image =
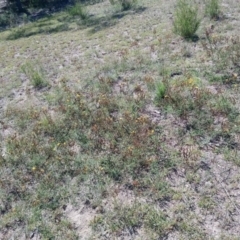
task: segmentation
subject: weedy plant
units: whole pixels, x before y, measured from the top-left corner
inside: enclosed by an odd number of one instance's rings
[[[128,10],[132,8],[136,5],[137,1],[138,0],[110,0],[110,3],[113,5],[118,4],[120,5],[122,10],[124,11]]]
[[[156,102],[158,106],[166,110],[170,108],[174,110],[177,115],[186,122],[187,130],[195,134],[200,135],[206,135],[210,133],[214,135],[214,118],[220,114],[226,118],[231,122],[233,122],[237,119],[236,109],[229,99],[225,98],[222,94],[214,94],[201,84],[201,80],[191,76],[189,76],[185,79],[179,79],[176,81],[169,81],[164,85],[168,87],[166,93],[165,93],[163,85],[159,85],[159,89],[156,95]]]
[[[218,19],[220,14],[220,7],[219,0],[208,0],[206,1],[205,10],[206,14],[212,19]]]
[[[211,57],[214,64],[214,68],[210,71],[220,73],[222,78],[223,82],[233,83],[234,84],[238,82],[240,72],[239,69],[240,64],[239,60],[240,54],[240,40],[239,36],[219,36],[213,33],[213,29],[206,29],[206,40],[201,42],[203,48],[206,52],[208,57]]]
[[[105,219],[101,218],[97,218],[92,222],[92,226],[97,230],[99,230],[103,227],[101,222],[105,222],[104,227],[107,227],[109,231],[113,233],[122,232],[129,232],[133,234],[139,229],[143,227],[148,231],[150,230],[155,233],[156,237],[164,237],[170,228],[174,226],[174,222],[169,221],[167,217],[162,211],[155,209],[151,206],[139,202],[135,202],[128,206],[124,206],[116,202],[113,211],[108,211],[105,217]]]
[[[21,68],[24,74],[27,76],[34,87],[39,89],[47,86],[48,84],[44,76],[43,71],[38,65],[35,65],[29,62],[28,62],[24,64]]]
[[[163,100],[166,95],[167,89],[166,83],[162,82],[161,81],[158,85],[157,83],[156,90],[156,101],[161,101],[162,98]]]
[[[173,27],[174,25],[174,31],[178,34],[186,39],[192,39],[197,35],[195,35],[200,25],[201,20],[200,19],[198,15],[198,6],[188,0],[179,0],[177,4],[174,16]]]
[[[76,16],[82,18],[80,19],[85,20],[87,19],[89,15],[86,9],[80,2],[76,2],[73,6],[68,9],[68,10],[69,15],[76,17]]]

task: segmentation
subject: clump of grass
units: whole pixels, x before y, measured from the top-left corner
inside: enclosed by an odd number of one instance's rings
[[[168,80],[164,80],[164,83],[159,83],[156,95],[156,102],[158,106],[166,107],[171,106],[181,116],[186,116],[190,111],[199,109],[205,106],[205,102],[208,98],[210,94],[204,88],[200,88],[199,80],[196,78],[191,76],[186,78],[172,81]]]
[[[205,9],[206,14],[212,19],[218,19],[219,17],[220,11],[220,7],[219,0],[207,0],[206,4]]]
[[[178,34],[186,39],[193,39],[200,25],[201,20],[198,16],[198,7],[194,4],[187,0],[179,0],[176,7],[173,25],[174,27],[174,31]]]
[[[119,4],[121,7],[122,11],[126,11],[131,9],[136,5],[137,1],[138,0],[120,0],[114,1],[116,0],[110,0],[110,2],[112,5]]]
[[[120,0],[120,5],[121,3],[122,9],[123,11],[128,10],[132,8],[134,8],[132,7],[136,4],[136,0]]]
[[[20,27],[13,29],[7,38],[7,40],[15,40],[26,36],[26,29],[23,27]]]
[[[209,196],[206,196],[202,197],[199,201],[198,206],[199,204],[199,207],[206,209],[213,209],[216,204]]]
[[[31,83],[35,88],[39,89],[47,86],[48,84],[44,76],[43,71],[40,67],[29,62],[28,62],[23,65],[22,66],[21,68],[24,73],[29,79]]]
[[[161,101],[162,98],[163,100],[166,94],[167,88],[166,84],[162,83],[164,82],[159,82],[161,83],[157,84],[156,91],[157,89],[156,94],[156,101]]]
[[[86,8],[81,4],[82,3],[76,2],[73,6],[68,9],[68,11],[69,15],[70,15],[74,17],[76,17],[76,16],[81,18],[82,20],[86,20],[88,17],[89,16],[87,10],[86,12]]]

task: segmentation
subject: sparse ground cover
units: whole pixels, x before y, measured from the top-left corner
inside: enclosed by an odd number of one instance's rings
[[[1,32],[0,59],[0,122],[1,136],[0,173],[0,239],[207,239],[240,239],[240,194],[239,189],[240,167],[239,93],[240,55],[239,16],[240,6],[237,1],[225,0],[219,2],[218,16],[211,19],[204,3],[198,5],[201,22],[195,38],[185,40],[174,32],[176,1],[142,0],[133,8],[123,12],[106,1],[85,7],[86,18],[65,11]]]

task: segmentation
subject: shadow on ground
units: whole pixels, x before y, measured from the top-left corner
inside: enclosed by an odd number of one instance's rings
[[[16,40],[16,39],[28,37],[40,34],[48,34],[62,32],[66,31],[73,30],[73,23],[77,24],[78,28],[83,30],[89,28],[89,33],[93,34],[97,32],[105,29],[112,26],[116,25],[120,19],[128,15],[138,14],[143,12],[147,8],[139,7],[132,10],[121,12],[116,12],[110,15],[102,16],[89,15],[88,18],[83,20],[79,17],[74,17],[69,15],[67,11],[63,11],[63,13],[61,16],[51,15],[47,16],[43,14],[43,17],[39,19],[22,26],[15,28],[11,29],[10,34],[6,38],[6,40]]]
[[[116,24],[119,20],[120,19],[128,15],[132,15],[141,13],[147,9],[144,7],[139,7],[132,10],[126,11],[116,12],[110,16],[101,18],[94,18],[87,23],[86,26],[90,27],[89,33],[93,34],[99,31],[103,30],[108,27],[110,27]]]

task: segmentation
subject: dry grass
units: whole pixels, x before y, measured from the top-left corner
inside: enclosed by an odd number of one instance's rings
[[[238,30],[240,25],[239,6],[236,1],[224,0],[221,21],[214,21],[203,17],[198,34],[200,40],[189,43],[173,33],[173,17],[175,1],[163,1],[149,0],[137,3],[140,7],[122,13],[115,10],[108,1],[86,7],[90,17],[84,21],[65,12],[1,33],[0,52],[2,59],[0,63],[1,88],[0,109],[1,148],[0,161],[0,239],[154,239],[237,239],[240,233],[239,222],[240,203],[238,186],[240,174],[239,165],[240,138],[239,127],[239,69],[240,43]],[[48,88],[37,88],[32,80],[36,69],[41,69],[41,79],[47,80]],[[200,13],[204,17],[205,5],[200,4]],[[33,66],[30,71],[21,72],[26,65]]]

